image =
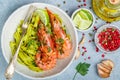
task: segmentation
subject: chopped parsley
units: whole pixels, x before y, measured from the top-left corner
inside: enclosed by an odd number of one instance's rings
[[[49,53],[51,50],[51,48],[50,47],[47,48],[48,50]]]
[[[62,49],[58,51],[60,52],[61,55],[64,53]]]
[[[65,43],[64,42],[64,39],[60,38],[56,40],[56,43],[61,44]]]

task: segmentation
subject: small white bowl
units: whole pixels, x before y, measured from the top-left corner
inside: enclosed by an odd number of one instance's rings
[[[119,30],[120,33],[120,30],[117,26],[109,24],[107,24],[102,26],[97,30],[97,32],[95,34],[94,41],[95,39],[95,43],[96,45],[99,49],[100,50],[105,53],[115,53],[119,51],[120,51],[120,47],[117,49],[113,51],[107,51],[103,49],[99,43],[98,36],[101,31],[107,28],[114,28]]]
[[[95,19],[93,13],[89,10],[85,8],[80,8],[76,10],[75,10],[72,15],[71,17],[72,21],[73,21],[73,19],[76,14],[77,13],[81,10],[85,10],[89,12],[92,16],[93,20],[92,23],[88,29],[82,30],[77,28],[75,24],[74,25],[74,26],[77,30],[81,32],[85,32],[92,29],[93,26],[95,22]],[[75,22],[73,22],[73,23],[74,23]]]

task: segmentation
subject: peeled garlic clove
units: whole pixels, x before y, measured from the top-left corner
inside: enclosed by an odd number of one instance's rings
[[[114,65],[113,61],[109,60],[105,60],[103,61],[102,62],[102,63],[108,66],[112,69],[114,66]]]
[[[102,66],[104,65],[101,65],[102,63],[98,64],[97,63],[98,68],[102,70],[104,72],[110,74],[111,70],[110,70],[106,68]]]
[[[100,77],[105,78],[107,78],[111,75],[107,73],[106,73],[99,68],[98,69],[98,73]]]
[[[102,66],[108,70],[112,71],[111,70],[113,69],[108,66],[102,63],[100,63],[101,65]]]
[[[102,63],[97,64],[98,73],[100,77],[105,78],[109,77],[112,70],[114,66],[114,63],[110,60],[105,60],[101,62]]]

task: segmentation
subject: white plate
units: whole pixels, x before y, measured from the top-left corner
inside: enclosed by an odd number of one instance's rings
[[[12,54],[9,46],[10,41],[13,40],[13,35],[16,29],[18,24],[19,24],[20,20],[23,20],[28,9],[30,5],[32,5],[38,8],[43,8],[47,7],[49,9],[53,12],[57,14],[62,18],[63,22],[66,26],[67,32],[71,35],[73,50],[71,51],[71,55],[67,58],[62,60],[58,60],[57,63],[56,67],[53,69],[48,71],[42,72],[36,72],[32,71],[25,66],[20,64],[16,62],[16,69],[15,69],[17,73],[21,74],[22,75],[31,79],[44,79],[48,78],[53,77],[61,73],[67,69],[72,62],[75,56],[75,55],[77,48],[77,34],[72,22],[68,15],[60,9],[54,6],[48,4],[40,3],[34,3],[30,4],[23,6],[19,8],[11,15],[10,16],[6,22],[3,28],[2,32],[1,41],[1,45],[3,54],[6,61],[9,62],[12,55],[10,54]]]
[[[103,52],[106,53],[115,53],[119,51],[120,51],[120,46],[117,50],[113,51],[107,51],[103,49],[99,43],[98,36],[100,32],[109,27],[110,28],[114,28],[119,30],[120,32],[120,30],[117,26],[109,24],[108,24],[101,26],[97,31],[95,35],[95,38],[94,38],[96,46]]]

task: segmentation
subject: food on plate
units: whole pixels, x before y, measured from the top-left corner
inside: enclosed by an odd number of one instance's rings
[[[109,77],[114,66],[114,65],[113,61],[112,61],[108,59],[109,60],[103,60],[101,63],[97,64],[98,73],[100,77],[104,78],[108,78]]]
[[[55,41],[55,45],[57,52],[57,57],[60,58],[64,58],[68,56],[69,56],[70,51],[71,53],[72,46],[71,42],[68,35],[67,35],[65,30],[63,29],[61,24],[59,20],[51,11],[47,9],[48,15],[50,16],[50,20],[52,28],[54,40]]]
[[[32,19],[28,21],[30,21],[30,23],[28,25],[27,31],[25,35],[22,39],[22,42],[18,56],[17,61],[21,64],[25,65],[30,69],[34,71],[38,72],[46,70],[49,70],[55,67],[57,62],[57,59],[62,59],[66,58],[70,55],[72,48],[72,43],[70,37],[69,33],[68,35],[67,33],[65,25],[64,26],[62,20],[59,16],[59,15],[53,13],[53,12],[46,8],[44,9],[39,9],[39,8],[35,10],[32,16]],[[10,46],[13,56],[15,52],[20,41],[21,36],[22,32],[22,28],[21,28],[23,21],[18,25],[18,26],[15,33],[14,34],[14,41],[13,39],[10,43]]]
[[[98,34],[98,40],[100,45],[104,50],[109,51],[113,51],[117,50],[120,46],[120,32],[117,28],[113,28],[111,27],[113,26],[109,27],[105,29]]]
[[[93,22],[93,17],[91,13],[87,10],[86,9],[82,9],[78,11],[73,17],[73,21],[77,29],[84,30],[86,30],[90,28]]]

